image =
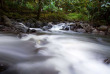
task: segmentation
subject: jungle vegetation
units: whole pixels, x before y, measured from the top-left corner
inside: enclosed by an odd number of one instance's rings
[[[45,21],[47,20],[52,21],[52,20],[69,21],[74,21],[72,20],[79,21],[87,21],[101,24],[110,25],[110,0],[0,0],[0,15],[7,15],[8,17],[15,18],[25,18],[23,19],[34,18],[40,20],[45,20]]]

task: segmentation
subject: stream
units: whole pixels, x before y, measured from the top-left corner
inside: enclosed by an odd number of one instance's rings
[[[110,74],[110,66],[109,64],[105,64],[104,61],[105,59],[110,57],[110,37],[101,36],[95,35],[86,34],[82,33],[78,33],[68,30],[70,31],[67,31],[59,30],[63,27],[60,25],[55,25],[48,31],[43,31],[42,29],[36,28],[37,32],[37,33],[30,34],[24,35],[23,36],[21,39],[17,36],[12,34],[2,33],[0,33],[0,62],[4,62],[8,64],[11,67],[7,68],[9,69],[0,73],[1,74]]]

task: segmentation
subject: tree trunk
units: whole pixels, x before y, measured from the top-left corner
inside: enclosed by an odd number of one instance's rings
[[[42,6],[42,0],[39,0],[38,5],[38,7],[37,18],[39,21],[40,17]]]

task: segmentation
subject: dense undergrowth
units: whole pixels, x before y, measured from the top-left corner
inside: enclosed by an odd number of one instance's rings
[[[102,1],[104,0],[42,0],[44,1],[40,0],[4,0],[6,1],[2,0],[0,1],[2,1],[0,7],[1,5],[0,13],[1,17],[2,15],[6,15],[11,18],[18,19],[23,19],[25,20],[30,19],[32,18],[37,19],[38,12],[39,8],[39,6],[41,7],[40,10],[41,11],[40,14],[40,19],[38,20],[47,21],[54,21],[52,20],[61,21],[86,21],[93,22],[97,24],[105,25],[109,25],[110,23],[110,1],[108,0]]]
[[[45,13],[45,12],[41,14],[41,16],[40,20],[47,21],[54,21],[52,20],[61,21],[82,21],[80,20],[85,21],[89,21],[88,16],[81,13],[75,13],[77,12],[73,13],[69,13],[61,12],[56,12],[50,13],[52,12]],[[2,11],[0,11],[1,12],[3,13],[1,14],[8,16],[9,18],[20,19],[28,20],[28,19],[32,18],[36,19],[37,15],[37,13],[32,11],[30,12],[26,11],[28,12],[26,12],[25,13],[26,9],[23,14],[23,12],[19,13],[21,12],[7,12],[9,13]]]

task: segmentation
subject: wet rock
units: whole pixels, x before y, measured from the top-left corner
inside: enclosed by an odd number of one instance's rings
[[[35,26],[37,28],[41,28],[43,25],[44,24],[40,21],[36,21]]]
[[[92,32],[92,34],[98,34],[99,33],[97,29],[94,29]]]
[[[26,25],[27,27],[31,27],[31,23],[29,22],[27,22]]]
[[[81,27],[86,28],[84,27],[91,26],[87,23],[80,23]]]
[[[80,25],[80,22],[76,22],[77,25]]]
[[[9,67],[9,65],[3,62],[0,62],[0,73],[8,69]]]
[[[69,30],[69,27],[65,27],[65,30]]]
[[[48,22],[48,24],[52,25],[52,22]]]
[[[104,31],[100,31],[99,34],[101,35],[105,35],[105,32]]]
[[[4,22],[5,24],[8,28],[4,30],[11,32],[13,31],[13,33],[20,33],[21,32],[26,33],[28,28],[29,27],[26,27],[23,23],[19,23],[15,21],[14,23],[14,21],[12,22],[7,16],[3,16]]]
[[[63,26],[62,30],[69,30],[69,26],[68,25],[64,25],[66,26]]]
[[[52,28],[52,24],[48,24],[47,26],[43,26],[42,30],[43,29],[45,31],[46,31]]]
[[[32,28],[35,28],[35,23],[33,23],[29,26]]]
[[[109,64],[110,64],[110,58],[109,60],[108,58],[104,60],[104,63]]]
[[[29,19],[28,22],[32,23],[35,22],[31,19]]]
[[[51,29],[52,28],[52,24],[48,24],[48,28]]]
[[[14,26],[13,25],[11,21],[8,17],[4,15],[3,17],[5,25],[10,27]]]
[[[71,26],[76,25],[76,23],[72,23],[72,24],[69,25]]]
[[[28,27],[27,27],[22,23],[18,23],[18,24],[14,26],[18,31],[19,32],[21,32],[26,33],[28,29]]]
[[[34,29],[30,30],[30,33],[36,33],[36,31],[37,30]]]
[[[110,27],[108,30],[108,34],[110,34]]]
[[[91,33],[92,31],[92,27],[88,25],[89,26],[83,27],[86,31],[87,33]]]
[[[44,26],[42,29],[45,31],[46,31],[50,28],[48,26]]]
[[[74,30],[76,26],[77,25],[74,24],[70,25],[70,30]]]
[[[76,29],[76,32],[84,33],[87,32],[83,29]]]
[[[17,25],[19,23],[16,21],[12,21],[13,26],[14,25]]]
[[[75,28],[77,29],[82,28],[84,28],[82,26],[77,24]]]
[[[12,28],[4,26],[2,29],[2,31],[7,32],[12,32]]]
[[[101,31],[107,31],[108,27],[106,26],[100,26],[98,29]]]

